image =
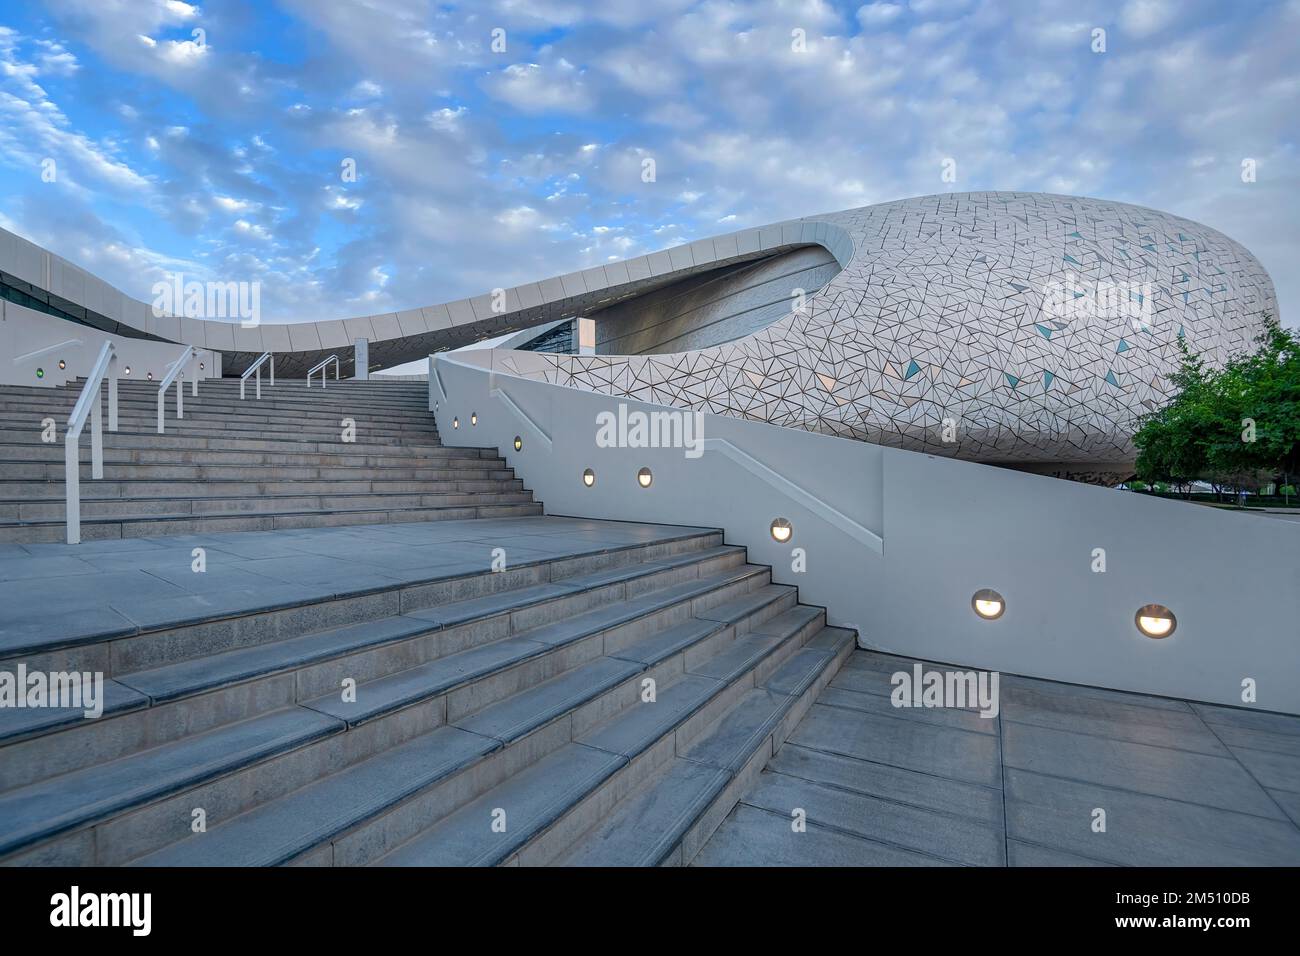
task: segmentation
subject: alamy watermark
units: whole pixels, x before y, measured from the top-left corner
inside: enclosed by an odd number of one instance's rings
[[[103,688],[104,678],[102,672],[59,671],[55,672],[28,671],[26,664],[19,663],[15,671],[0,670],[0,708],[55,708],[82,709],[86,719],[98,719],[103,714]]]
[[[909,708],[913,707],[970,709],[977,707],[982,718],[997,718],[999,711],[999,672],[981,671],[925,671],[920,663],[915,663],[912,672],[898,671],[891,676],[891,702],[895,708]]]
[[[1061,279],[1054,279],[1043,286],[1042,313],[1048,317],[1058,319],[1082,317],[1111,319],[1124,318],[1131,320],[1136,328],[1153,315],[1153,294],[1156,288],[1149,282],[1088,281],[1070,271]]]
[[[261,312],[260,305],[261,296],[260,281],[231,281],[227,282],[186,280],[182,272],[168,273],[169,279],[156,282],[152,287],[152,310],[155,318],[170,316],[203,319],[239,319],[241,327],[250,328],[260,325]]]
[[[687,459],[695,459],[703,456],[703,413],[678,410],[657,410],[653,411],[629,410],[627,403],[619,403],[617,411],[604,410],[596,415],[596,445],[601,448],[683,448]]]

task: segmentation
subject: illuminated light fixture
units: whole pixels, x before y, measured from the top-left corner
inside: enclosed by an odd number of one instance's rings
[[[199,366],[199,367],[201,371],[205,369],[205,363],[201,362]]]
[[[1136,612],[1135,623],[1140,632],[1146,636],[1155,639],[1162,639],[1172,635],[1176,628],[1177,622],[1174,614],[1166,606],[1155,604],[1150,604],[1142,607]]]
[[[454,430],[459,428],[459,423],[458,416],[457,418],[453,418],[453,426]]]
[[[588,468],[583,471],[582,476],[583,484],[587,487],[592,487],[595,482],[595,474],[593,469]]]
[[[43,367],[38,367],[36,370],[36,377],[39,379],[43,379],[45,373]]]
[[[516,435],[513,441],[513,446],[516,451],[520,451],[522,447],[522,441],[521,436]]]
[[[784,518],[775,518],[770,525],[770,533],[773,539],[779,543],[785,543],[791,539],[793,531],[792,526],[788,519]]]
[[[130,366],[126,366],[124,369],[124,374],[129,376],[131,374],[131,370]]]
[[[1002,616],[1005,610],[1005,602],[1001,594],[994,590],[986,588],[978,590],[972,597],[971,605],[976,614],[985,620],[994,620]]]
[[[476,427],[477,423],[477,416],[476,412],[471,414],[471,425]]]
[[[147,373],[147,379],[150,381],[154,380],[153,379],[153,375],[151,371]]]
[[[647,467],[642,467],[637,474],[637,480],[640,486],[644,488],[650,487],[653,480],[653,476],[651,470]]]
[[[59,360],[58,365],[59,369],[62,370],[66,369],[66,362],[63,360]]]

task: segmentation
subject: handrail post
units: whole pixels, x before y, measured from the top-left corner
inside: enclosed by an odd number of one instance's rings
[[[273,387],[275,384],[275,359],[274,355],[270,355],[270,380],[269,384]]]
[[[256,381],[256,397],[259,401],[261,397],[261,388],[260,390],[261,377],[260,364],[256,371],[255,377]]]
[[[96,382],[92,404],[92,479],[103,479],[103,439],[102,398],[99,384]]]
[[[157,425],[156,429],[158,434],[164,434],[165,394],[160,390],[157,396]]]
[[[191,392],[191,397],[197,397],[197,388],[199,376],[199,368],[198,353],[196,349],[191,356],[190,366],[192,387]]]
[[[80,544],[79,495],[79,460],[78,437],[69,431],[65,436],[65,510],[67,530],[67,544]]]
[[[178,420],[183,419],[183,372],[176,378],[176,393],[177,415]]]
[[[117,360],[115,353],[110,359],[108,370],[108,430],[115,433],[118,429],[118,394],[116,370]]]

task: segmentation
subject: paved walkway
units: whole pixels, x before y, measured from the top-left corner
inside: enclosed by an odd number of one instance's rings
[[[0,544],[0,659],[37,650],[45,641],[61,644],[84,636],[128,634],[221,615],[247,613],[486,571],[492,566],[494,548],[503,548],[508,568],[696,534],[705,529],[536,515],[522,518],[480,519],[98,540],[77,544]],[[205,549],[206,572],[193,571],[194,548]]]
[[[896,709],[889,700],[892,673],[911,669],[914,661],[858,650],[822,695],[754,786],[698,855],[694,865],[1300,865],[1300,718],[1001,675],[1000,714],[995,720],[952,709]],[[793,832],[792,810],[806,810],[807,832]],[[1097,809],[1105,811],[1105,832],[1093,832]]]

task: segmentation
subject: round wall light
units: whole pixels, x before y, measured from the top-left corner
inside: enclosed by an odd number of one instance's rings
[[[640,486],[644,488],[650,487],[653,480],[653,476],[651,470],[647,467],[642,467],[637,474],[637,480]]]
[[[59,369],[62,370],[66,369],[66,361],[62,360],[59,360],[58,365]]]
[[[124,374],[129,376],[131,374],[131,370],[130,366],[126,366],[124,369]]]
[[[459,421],[457,416],[453,420],[453,429],[459,429]]]
[[[43,367],[38,367],[36,370],[36,377],[39,379],[43,379],[45,373]]]
[[[522,447],[522,441],[521,436],[516,435],[513,441],[513,446],[515,451],[520,451]]]
[[[593,469],[587,467],[582,474],[582,482],[587,487],[592,487],[595,482],[595,474]]]
[[[477,416],[476,412],[471,414],[471,425],[476,427],[477,423]]]
[[[205,370],[205,363],[201,362],[199,366],[199,367],[201,371]]]
[[[147,379],[150,381],[154,380],[153,379],[153,375],[151,371],[147,373]]]
[[[779,543],[783,543],[787,542],[791,539],[793,531],[792,526],[788,519],[784,518],[775,518],[770,525],[770,533],[773,539]]]
[[[988,620],[995,620],[1002,616],[1005,610],[1005,601],[1000,593],[992,589],[985,588],[976,591],[971,600],[971,607],[979,617]]]
[[[1135,623],[1140,632],[1146,636],[1155,639],[1162,639],[1168,637],[1174,633],[1177,623],[1175,616],[1167,607],[1157,604],[1150,604],[1142,607],[1136,612]]]

